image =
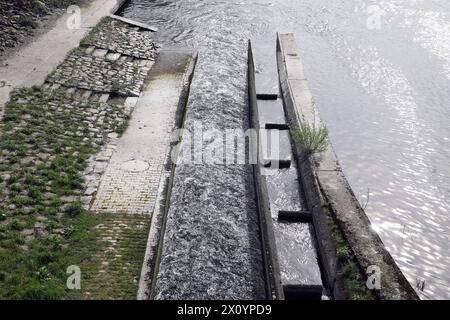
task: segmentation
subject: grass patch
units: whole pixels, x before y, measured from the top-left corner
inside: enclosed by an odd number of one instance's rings
[[[311,124],[304,120],[293,126],[292,132],[292,136],[296,143],[300,146],[302,151],[304,155],[310,155],[316,153],[322,152],[326,150],[328,146],[328,130],[326,126],[322,124],[318,125],[315,123]]]
[[[70,233],[62,237],[52,236],[47,238],[32,241],[28,250],[24,251],[14,246],[8,249],[0,249],[0,299],[61,299],[74,294],[66,288],[66,281],[68,276],[65,272],[70,265],[84,265],[92,261],[92,253],[100,251],[101,247],[97,241],[98,234],[94,228],[104,217],[100,215],[93,215],[85,212],[75,217],[65,217],[60,221]],[[11,232],[5,234],[4,230],[0,234],[10,239],[19,234]]]
[[[30,28],[35,29],[40,25],[30,16],[21,16],[18,20],[18,22],[21,26]]]

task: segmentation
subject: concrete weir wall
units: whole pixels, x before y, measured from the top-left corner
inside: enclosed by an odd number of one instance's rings
[[[220,95],[220,89],[223,93],[230,86],[229,75],[224,74],[224,81],[203,83],[205,73],[210,72],[208,60],[199,59],[190,90],[183,127],[182,139],[178,146],[180,151],[173,175],[170,201],[161,242],[158,269],[152,285],[151,297],[158,300],[227,299],[264,299],[266,296],[260,238],[259,224],[254,195],[252,165],[223,165],[204,158],[208,147],[214,143],[223,143],[208,136],[208,130],[246,130],[248,126],[248,111],[245,107],[245,82],[235,81],[242,95],[237,98],[233,95]],[[215,103],[205,103],[206,98],[217,99]],[[243,58],[238,66],[243,66],[245,62]],[[243,69],[236,67],[236,73]],[[218,104],[223,103],[223,108]]]
[[[326,230],[326,224],[322,207],[324,201],[328,204],[335,221],[345,237],[361,269],[364,273],[372,266],[378,267],[381,272],[381,289],[375,292],[379,299],[401,300],[406,299],[417,299],[417,295],[400,270],[377,234],[371,229],[369,220],[353,193],[342,171],[335,153],[330,143],[326,151],[315,155],[307,159],[298,157],[302,152],[298,142],[294,141],[294,151],[297,156],[298,165],[305,189],[306,197],[313,212],[313,216],[322,264],[328,284],[333,289],[336,267],[336,262]],[[281,89],[283,95],[285,111],[291,123],[296,124],[305,121],[311,124],[317,124],[321,121],[313,100],[297,49],[293,34],[279,34],[277,38],[277,58]]]
[[[269,82],[267,74],[261,73],[255,74],[255,62],[251,44],[249,40],[248,57],[248,87],[250,118],[250,126],[257,130],[257,144],[250,149],[257,159],[253,167],[256,195],[257,200],[266,277],[266,290],[270,299],[283,300],[321,300],[324,290],[318,260],[310,214],[303,198],[303,191],[298,181],[298,172],[296,164],[293,160],[291,141],[289,134],[289,125],[286,121],[282,100],[279,94],[270,94],[266,87],[260,84]],[[272,77],[276,87],[277,77]],[[277,144],[279,153],[275,149]],[[266,76],[266,81],[261,78]]]

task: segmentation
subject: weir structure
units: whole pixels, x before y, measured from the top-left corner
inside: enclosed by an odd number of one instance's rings
[[[318,125],[321,121],[308,86],[293,34],[279,34],[277,38],[276,60],[279,86],[278,92],[265,92],[257,78],[265,75],[256,74],[251,42],[248,49],[248,74],[249,127],[257,130],[257,163],[252,165],[254,189],[257,207],[258,230],[252,230],[252,238],[259,237],[260,249],[253,247],[251,256],[246,249],[241,258],[250,258],[260,251],[260,261],[246,264],[227,274],[229,267],[238,265],[237,261],[232,261],[235,250],[242,250],[248,243],[247,239],[228,234],[228,238],[220,238],[223,243],[213,243],[206,234],[215,228],[200,225],[214,223],[208,216],[198,217],[187,211],[192,204],[183,200],[187,191],[196,192],[186,181],[196,168],[187,166],[172,167],[163,202],[158,214],[154,213],[138,298],[143,299],[176,299],[196,298],[206,299],[231,296],[251,298],[255,297],[279,300],[299,299],[314,300],[343,298],[343,277],[336,254],[336,248],[330,225],[330,217],[341,231],[356,261],[365,286],[369,268],[374,266],[381,271],[381,287],[371,291],[374,297],[380,299],[417,299],[417,295],[405,278],[377,235],[370,227],[370,222],[356,199],[343,174],[331,145],[328,141],[326,150],[306,157],[298,141],[292,138],[293,130],[301,124]],[[212,267],[219,259],[211,256],[214,248],[224,244],[235,249],[219,253],[224,262],[218,264],[220,270]],[[261,268],[265,286],[264,290],[260,290],[260,276],[243,276],[252,268]],[[179,251],[194,240],[199,243],[193,256]],[[278,152],[272,153],[272,147],[276,143]],[[207,170],[223,170],[213,167]]]
[[[298,182],[298,175],[297,166],[294,160],[289,132],[290,126],[285,117],[281,96],[276,93],[267,93],[257,85],[264,81],[257,81],[255,77],[265,77],[264,73],[255,75],[255,65],[251,43],[249,41],[248,56],[248,89],[251,127],[257,130],[257,163],[253,165],[255,186],[257,199],[265,268],[267,299],[309,299],[320,300],[323,294],[327,294],[322,284],[321,273],[319,268],[312,224],[312,215],[305,201],[303,189]]]

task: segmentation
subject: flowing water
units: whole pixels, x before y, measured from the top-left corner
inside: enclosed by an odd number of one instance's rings
[[[450,298],[450,274],[446,271],[450,265],[450,89],[450,3],[446,0],[401,0],[379,1],[345,0],[165,0],[130,0],[122,10],[122,15],[159,27],[158,38],[161,43],[196,47],[200,52],[198,69],[194,78],[190,106],[195,106],[192,118],[217,127],[241,127],[245,108],[245,60],[247,39],[253,39],[258,58],[266,61],[259,66],[260,72],[274,59],[276,31],[295,33],[311,88],[322,117],[329,128],[330,136],[349,182],[363,205],[374,227],[412,285],[424,284],[423,291],[418,290],[422,298]],[[250,199],[241,206],[252,206]]]

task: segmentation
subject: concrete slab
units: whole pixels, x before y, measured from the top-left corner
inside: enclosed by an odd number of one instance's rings
[[[282,222],[292,222],[311,223],[312,221],[312,213],[309,211],[288,211],[280,210],[278,213],[278,220]]]
[[[286,66],[287,78],[290,80],[305,80],[306,78],[304,71],[303,65],[299,56],[297,46],[295,39],[292,34],[279,34],[279,42],[283,44],[284,59]]]
[[[119,20],[128,24],[136,26],[140,28],[154,32],[158,31],[158,28],[151,26],[147,24],[136,21],[126,18],[112,14],[112,15],[109,16],[114,19]]]

